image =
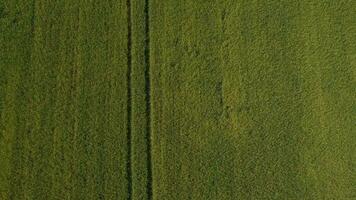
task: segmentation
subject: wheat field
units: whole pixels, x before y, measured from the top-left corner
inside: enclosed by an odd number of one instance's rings
[[[101,199],[114,200],[293,200],[356,200],[356,11],[356,2],[352,0],[225,0],[141,0],[0,0],[0,200],[97,200]]]

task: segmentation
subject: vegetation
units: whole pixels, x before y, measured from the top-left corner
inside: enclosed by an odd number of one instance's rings
[[[234,1],[202,0],[146,0],[142,1],[124,0],[59,0],[55,1],[25,0],[0,0],[0,200],[95,199],[171,200],[264,199],[334,199],[347,200],[356,198],[356,160],[355,57],[356,53],[355,22],[356,5],[352,0],[327,1],[238,0]]]

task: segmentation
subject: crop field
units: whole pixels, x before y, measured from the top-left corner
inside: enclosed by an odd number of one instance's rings
[[[356,200],[356,1],[348,0],[140,0],[0,0],[0,200],[264,200]]]

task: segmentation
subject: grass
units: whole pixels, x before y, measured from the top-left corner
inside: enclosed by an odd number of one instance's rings
[[[355,119],[355,64],[356,47],[354,22],[356,5],[352,0],[324,1],[239,0],[235,1],[148,0],[142,1],[121,0],[85,1],[66,0],[50,1],[0,0],[0,199],[168,199],[257,199],[356,199]]]
[[[1,119],[1,158],[2,162],[1,199],[127,199],[128,193],[127,151],[128,153],[127,128],[127,32],[126,2],[112,3],[101,1],[90,3],[75,1],[32,1],[5,1],[5,10],[11,12],[6,20],[12,20],[11,17],[18,17],[18,22],[10,24],[2,21],[2,53],[1,69],[2,73],[1,98],[2,102]]]

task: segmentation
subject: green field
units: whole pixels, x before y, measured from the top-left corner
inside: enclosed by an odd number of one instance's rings
[[[356,200],[356,1],[350,0],[161,0],[0,0],[0,200],[208,200]]]

